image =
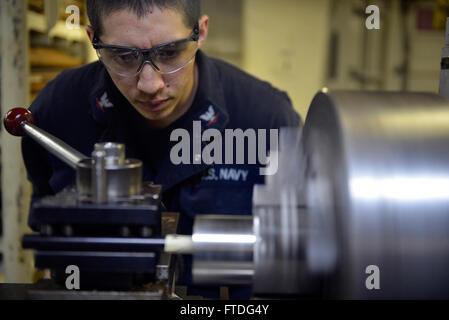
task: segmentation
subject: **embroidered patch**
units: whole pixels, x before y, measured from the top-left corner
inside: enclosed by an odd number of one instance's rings
[[[96,107],[103,112],[105,108],[111,108],[115,106],[110,102],[110,101],[108,98],[107,92],[104,92],[100,99],[96,98]]]
[[[199,118],[207,123],[207,124],[205,125],[210,126],[213,124],[217,123],[220,116],[220,115],[219,111],[217,114],[216,112],[213,105],[209,105],[208,109],[205,113],[201,114]]]

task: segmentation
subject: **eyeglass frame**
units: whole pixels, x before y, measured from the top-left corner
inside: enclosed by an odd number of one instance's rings
[[[166,46],[171,45],[183,43],[192,41],[197,42],[199,39],[199,23],[197,22],[194,27],[189,37],[182,39],[173,41],[158,45],[154,47],[147,49],[139,49],[139,48],[123,46],[102,44],[95,32],[92,43],[93,47],[97,52],[99,58],[105,66],[109,69],[109,67],[103,61],[98,53],[98,50],[103,49],[109,49],[128,50],[131,52],[137,52],[144,57],[135,74],[131,75],[125,75],[110,69],[115,73],[121,76],[128,77],[132,77],[138,75],[143,69],[144,65],[148,62],[150,63],[154,70],[162,74],[172,74],[182,69],[192,61],[195,55],[188,61],[185,64],[173,71],[167,72],[162,72],[150,56],[152,52],[154,52]]]

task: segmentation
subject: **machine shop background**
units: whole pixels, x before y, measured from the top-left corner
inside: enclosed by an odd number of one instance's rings
[[[449,13],[449,0],[429,0],[425,1],[399,0],[370,1],[352,0],[203,0],[203,12],[211,17],[209,37],[204,48],[206,53],[226,60],[288,92],[296,109],[304,119],[314,94],[324,86],[333,89],[417,91],[438,93],[441,49],[444,45],[446,20]],[[3,114],[13,107],[28,106],[41,89],[62,70],[82,65],[97,59],[84,30],[87,20],[83,1],[69,0],[23,0],[14,2],[2,0],[0,5],[1,109]],[[0,283],[31,283],[46,275],[33,268],[32,252],[21,248],[20,239],[28,230],[27,223],[31,186],[27,181],[20,150],[20,141],[1,130],[1,194],[0,239]],[[380,10],[380,30],[369,30],[364,26],[368,15],[364,12],[368,5],[377,5]],[[65,9],[73,5],[80,9],[80,29],[66,28],[66,20],[70,15]]]

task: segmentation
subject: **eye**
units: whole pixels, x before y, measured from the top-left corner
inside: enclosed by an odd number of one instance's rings
[[[179,42],[176,42],[168,44],[157,49],[156,54],[158,60],[172,60],[176,59],[183,54],[185,50],[187,47],[187,43],[183,41]]]
[[[135,62],[139,57],[139,53],[136,51],[132,51],[114,50],[111,55],[115,61],[122,64],[126,64]]]
[[[162,48],[164,49],[159,49],[157,52],[157,57],[162,60],[168,60],[173,59],[179,56],[181,50],[180,50],[176,48]]]

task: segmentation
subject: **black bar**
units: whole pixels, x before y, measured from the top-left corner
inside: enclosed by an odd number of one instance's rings
[[[35,268],[42,269],[65,270],[67,266],[74,265],[78,267],[81,272],[98,272],[121,273],[154,273],[156,269],[157,257],[157,253],[128,253],[106,252],[80,252],[58,251],[37,251],[35,254]]]

